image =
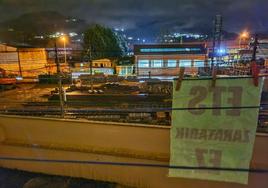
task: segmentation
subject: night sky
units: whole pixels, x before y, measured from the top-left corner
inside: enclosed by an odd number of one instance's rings
[[[224,29],[233,32],[238,32],[244,29],[266,32],[268,31],[268,0],[180,0],[0,0],[0,15],[1,21],[16,17],[24,13],[36,11],[54,10],[64,14],[64,15],[78,17],[85,20],[89,23],[100,23],[112,27],[116,27],[137,30],[148,30],[158,28],[165,28],[174,29],[178,31],[201,31],[211,27],[213,18],[217,14],[222,14],[224,18]]]

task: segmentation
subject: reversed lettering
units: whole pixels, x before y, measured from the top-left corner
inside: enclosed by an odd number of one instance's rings
[[[232,97],[230,98],[228,98],[228,103],[232,105],[234,107],[241,107],[242,99],[243,88],[241,87],[229,87],[228,91],[232,93]],[[240,116],[240,114],[241,110],[239,109],[231,109],[226,111],[226,115],[231,116]]]
[[[199,86],[195,86],[193,87],[192,87],[190,91],[190,95],[194,95],[195,97],[189,101],[188,106],[188,108],[201,108],[206,106],[199,103],[202,102],[207,96],[207,89],[204,87]],[[201,109],[197,110],[189,110],[190,113],[194,115],[200,115],[204,113],[205,111],[205,109]]]

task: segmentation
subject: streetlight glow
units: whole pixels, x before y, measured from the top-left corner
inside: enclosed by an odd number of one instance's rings
[[[65,65],[67,62],[67,56],[66,47],[66,43],[67,39],[66,36],[61,36],[60,39],[63,43],[64,49],[64,57]]]
[[[63,42],[67,42],[65,41],[67,40],[65,36],[62,36],[61,39]]]
[[[240,38],[244,39],[249,38],[249,32],[248,31],[244,31],[240,34]]]
[[[241,43],[242,39],[243,41],[249,38],[250,36],[249,32],[245,30],[245,32],[244,30],[241,34],[240,32],[239,39],[239,49],[241,49]]]

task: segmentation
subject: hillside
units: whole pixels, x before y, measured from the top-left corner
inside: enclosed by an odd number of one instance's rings
[[[46,36],[53,33],[58,32],[66,32],[64,33],[73,32],[80,33],[84,30],[86,26],[86,22],[80,19],[68,17],[61,14],[57,12],[51,11],[46,11],[42,12],[35,12],[24,14],[17,18],[0,23],[0,41],[5,42],[27,42],[32,39],[36,36],[41,35]]]

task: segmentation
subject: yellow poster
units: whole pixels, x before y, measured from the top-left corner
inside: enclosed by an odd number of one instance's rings
[[[262,84],[262,78],[258,87],[254,86],[252,78],[247,77],[243,78],[229,77],[231,78],[220,78],[216,80],[216,86],[212,87],[212,79],[189,79],[183,80],[180,89],[176,92],[176,81],[174,81],[173,88],[173,103],[171,137],[171,150],[170,165],[177,166],[219,168],[244,169],[248,169],[251,160],[257,125]],[[191,170],[169,169],[169,177],[180,177],[197,179],[210,180],[247,184],[248,180],[248,172],[215,170],[207,170],[193,169]]]

